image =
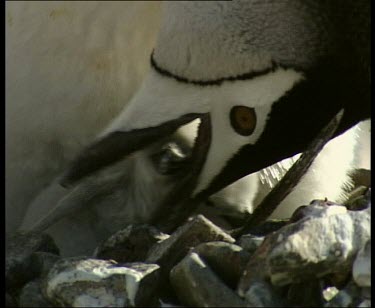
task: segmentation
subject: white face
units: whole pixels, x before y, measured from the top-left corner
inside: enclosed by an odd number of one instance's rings
[[[193,196],[205,189],[220,172],[231,158],[244,146],[248,144],[255,144],[262,134],[266,126],[267,119],[273,104],[277,101],[298,82],[303,79],[303,75],[292,69],[279,68],[274,71],[248,80],[226,81],[220,85],[208,86],[199,86],[192,84],[182,83],[151,70],[139,91],[133,98],[129,105],[107,129],[102,135],[105,135],[112,131],[119,131],[130,132],[134,129],[159,126],[161,124],[189,113],[209,113],[211,117],[212,132],[210,144],[206,160],[198,180]],[[241,106],[241,110],[246,112],[250,110],[250,124],[253,116],[253,126],[249,133],[241,134],[235,126],[236,122],[231,117],[231,111],[237,106]],[[249,157],[248,163],[251,164],[251,157]],[[240,121],[241,117],[235,119]]]
[[[280,68],[275,71],[250,80],[230,82],[227,82],[220,86],[215,94],[215,100],[211,102],[211,108],[212,138],[206,161],[202,170],[194,195],[206,188],[214,178],[232,157],[236,153],[246,144],[255,144],[265,129],[267,118],[271,110],[272,105],[276,102],[299,81],[303,79],[302,74],[290,69],[285,70]],[[249,135],[244,136],[237,132],[231,123],[230,114],[234,106],[245,106],[254,110],[256,117],[256,123],[253,132]],[[251,164],[251,157],[249,157],[249,164]]]

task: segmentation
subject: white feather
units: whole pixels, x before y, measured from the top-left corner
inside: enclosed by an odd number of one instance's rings
[[[139,86],[149,65],[149,56],[154,45],[160,21],[160,2],[74,1],[47,1],[39,2],[17,1],[6,3],[7,28],[6,32],[6,232],[15,230],[20,223],[29,202],[60,173],[69,161],[86,145],[92,140],[127,103]]]

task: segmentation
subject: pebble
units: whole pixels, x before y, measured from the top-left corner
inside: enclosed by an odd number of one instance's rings
[[[153,297],[158,286],[159,266],[155,264],[132,263],[126,264],[118,264],[113,261],[90,259],[76,257],[78,258],[69,258],[56,262],[50,271],[43,285],[44,287],[43,291],[47,296],[48,300],[57,305],[75,307],[100,307],[107,306],[120,307],[152,304]]]
[[[124,229],[117,232],[110,237],[100,245],[97,248],[94,253],[94,257],[100,259],[110,259],[119,262],[140,262],[145,260],[149,250],[154,244],[159,243],[169,237],[169,235],[163,233],[151,226],[143,224],[141,225],[129,225]]]
[[[199,307],[246,307],[246,303],[214,273],[214,271],[200,258],[198,254],[191,252],[180,262],[173,268],[170,274],[171,283],[178,297],[182,303],[188,306]]]
[[[55,254],[59,254],[59,251],[52,238],[48,235],[44,233],[28,232],[18,232],[11,236],[6,236],[6,258],[5,266],[6,288],[8,290],[13,290],[21,288],[25,284],[35,278],[40,274],[39,269],[32,267],[32,254],[35,252],[47,252]]]

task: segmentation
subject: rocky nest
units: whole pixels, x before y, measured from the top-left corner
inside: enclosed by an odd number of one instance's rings
[[[134,307],[141,306],[170,307],[175,306],[222,307],[367,307],[371,307],[371,234],[370,230],[371,210],[371,188],[359,186],[344,205],[335,204],[326,200],[315,200],[308,205],[300,207],[288,221],[268,221],[237,238],[232,233],[221,228],[202,215],[190,217],[188,221],[171,234],[165,234],[150,225],[130,225],[114,234],[97,248],[92,256],[61,258],[52,238],[42,233],[19,233],[7,238],[6,249],[6,307]]]

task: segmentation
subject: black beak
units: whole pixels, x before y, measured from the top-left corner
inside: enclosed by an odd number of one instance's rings
[[[200,116],[200,114],[193,113],[184,115],[179,118],[164,123],[159,126],[133,130],[128,132],[124,132],[116,131],[104,137],[85,149],[73,162],[61,179],[60,184],[67,188],[87,176],[122,159],[127,155],[139,150],[164,137],[171,134],[181,126],[192,121]]]
[[[206,160],[208,151],[211,141],[211,120],[210,115],[207,113],[200,116],[200,122],[197,135],[191,157],[192,164],[190,166],[189,174],[180,181],[175,188],[162,203],[158,211],[151,222],[154,225],[158,226],[161,231],[170,232],[183,223],[186,218],[198,207],[199,201],[191,197],[193,191],[196,186],[201,171]]]

